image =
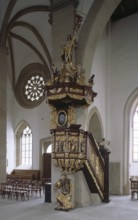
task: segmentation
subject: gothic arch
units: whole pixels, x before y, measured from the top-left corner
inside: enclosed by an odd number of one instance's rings
[[[93,59],[98,42],[105,27],[109,21],[112,14],[121,1],[122,0],[97,0],[99,1],[94,1],[85,20],[80,33],[78,41],[78,45],[79,45],[76,52],[76,59],[77,63],[81,63],[84,67],[88,76],[90,75],[91,67]]]
[[[20,130],[23,130],[28,124],[29,128],[30,126],[25,120],[21,120],[16,127],[15,131],[15,135],[18,135],[16,134],[22,131]]]
[[[92,108],[88,116],[87,125],[87,130],[92,133],[94,137],[97,142],[100,142],[104,135],[103,134],[103,126],[101,117],[99,112],[97,108],[95,107],[93,108]]]
[[[129,194],[129,157],[130,139],[130,117],[131,119],[134,112],[135,106],[136,108],[136,104],[138,101],[138,88],[136,88],[130,95],[127,100],[125,105],[124,112],[124,121],[123,125],[124,127],[123,144],[123,156],[124,154],[123,163],[123,194]]]
[[[25,120],[21,120],[17,126],[15,130],[15,147],[16,145],[15,150],[16,153],[15,154],[16,161],[15,165],[16,167],[20,165],[21,160],[20,155],[20,140],[21,134],[25,127],[27,126],[31,128],[31,127]]]

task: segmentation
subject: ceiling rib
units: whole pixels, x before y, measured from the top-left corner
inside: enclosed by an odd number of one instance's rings
[[[45,43],[41,36],[37,30],[34,26],[26,22],[22,21],[17,21],[19,22],[14,23],[13,27],[21,26],[26,28],[33,32],[33,33],[36,37],[40,43],[42,47],[42,48],[44,51],[48,60],[50,67],[52,64],[52,59]]]
[[[30,47],[37,55],[40,59],[44,65],[48,67],[44,58],[37,48],[34,46],[32,45],[34,44],[32,44],[24,38],[23,37],[12,32],[9,33],[9,34],[11,37],[16,39],[20,41]]]
[[[8,34],[12,28],[15,22],[21,17],[26,14],[36,12],[43,12],[41,11],[45,12],[49,12],[50,8],[49,6],[34,6],[26,8],[25,8],[19,11],[14,15],[10,21],[7,26],[5,40],[6,41]]]

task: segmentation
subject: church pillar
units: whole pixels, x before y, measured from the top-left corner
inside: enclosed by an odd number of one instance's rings
[[[61,66],[62,61],[61,59],[62,47],[65,43],[68,35],[73,33],[74,20],[75,16],[75,4],[78,2],[75,0],[76,1],[72,0],[53,0],[52,11],[52,37],[53,43],[52,41],[53,48],[52,61],[55,66],[59,70]],[[52,186],[58,180],[61,174],[61,168],[55,167],[52,163]],[[52,201],[55,202],[56,200],[56,194],[53,189],[53,186],[52,189]],[[74,179],[72,174],[71,177],[73,183],[74,185]]]
[[[6,130],[7,108],[7,72],[6,68],[7,52],[6,47],[2,46],[0,46],[0,182],[4,182],[6,179]]]

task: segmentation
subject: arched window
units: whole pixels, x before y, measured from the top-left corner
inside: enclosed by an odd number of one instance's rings
[[[32,165],[32,132],[30,128],[28,127],[30,126],[26,126],[22,132],[21,137],[21,162],[22,165]]]
[[[134,162],[138,162],[138,105],[134,113],[133,120],[133,128],[132,135],[132,139],[133,153],[132,152],[133,160]]]
[[[25,169],[30,169],[32,166],[32,132],[31,128],[27,122],[25,121],[21,121],[17,127],[15,132],[16,136],[16,168]]]
[[[52,144],[51,144],[47,147],[46,152],[47,153],[52,153]]]

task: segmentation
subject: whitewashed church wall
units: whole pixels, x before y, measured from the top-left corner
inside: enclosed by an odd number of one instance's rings
[[[7,66],[8,70],[7,83],[7,125],[6,144],[7,150],[6,148],[7,153],[6,162],[6,171],[9,175],[14,168],[15,166],[15,155],[14,132],[14,93],[12,87],[12,78],[11,67],[10,56],[7,56]]]
[[[91,75],[94,74],[95,74],[94,82],[94,86],[93,88],[96,93],[97,91],[97,96],[94,100],[94,102],[91,106],[92,109],[94,105],[95,106],[96,106],[100,114],[102,120],[103,126],[103,132],[105,139],[107,135],[106,132],[107,113],[107,84],[108,66],[108,39],[107,30],[105,29],[97,47],[93,61],[92,66]]]
[[[39,169],[39,163],[40,145],[40,139],[45,138],[50,136],[50,131],[49,133],[50,125],[50,110],[48,104],[45,103],[45,100],[42,104],[35,108],[31,109],[25,109],[20,106],[15,99],[14,110],[15,114],[14,119],[14,125],[15,129],[16,127],[19,123],[21,120],[25,120],[30,126],[32,130],[33,141],[32,145],[33,143],[33,169]]]
[[[123,172],[124,166],[123,168],[124,152],[124,129],[123,125],[124,121],[124,109],[128,98],[133,91],[137,88],[138,84],[138,72],[137,74],[138,66],[138,45],[137,41],[138,37],[138,31],[137,26],[138,18],[138,14],[122,19],[112,24],[111,33],[111,54],[110,77],[110,96],[109,100],[110,106],[110,124],[109,129],[111,140],[111,154],[110,158],[112,162],[120,162],[120,171],[121,183],[124,170]]]
[[[106,120],[107,114],[106,116],[107,108],[107,96],[106,98],[107,92],[107,76],[108,68],[107,64],[108,58],[108,41],[106,29],[101,37],[101,38],[97,47],[93,61],[90,75],[95,74],[94,81],[93,91],[97,93],[97,95],[94,100],[94,101],[88,109],[83,112],[85,112],[83,124],[86,129],[87,130],[89,126],[89,122],[91,117],[91,112],[94,107],[96,107],[98,110],[102,120],[103,126],[103,133],[105,137],[106,135]]]
[[[110,117],[110,127],[112,139],[113,149],[112,158],[113,160],[122,159],[123,141],[123,113],[126,101],[131,93],[137,88],[138,76],[137,72],[138,66],[138,47],[137,40],[138,32],[137,25],[138,19],[138,15],[133,15],[133,16],[123,19],[118,22],[115,22],[112,26],[112,33],[111,56],[111,79],[110,104],[111,108]]]
[[[8,107],[7,130],[7,151],[8,163],[7,172],[11,172],[15,166],[16,157],[15,153],[15,146],[14,133],[17,126],[22,120],[26,121],[31,126],[33,137],[33,169],[39,169],[40,147],[40,139],[45,138],[51,136],[49,131],[50,127],[50,109],[48,105],[45,100],[37,107],[31,109],[27,109],[20,106],[17,102],[14,96],[12,88],[12,78],[10,75],[8,86]],[[20,42],[16,42],[18,43],[14,52],[15,64],[15,82],[16,82],[20,73],[25,66],[31,63],[41,63],[41,62],[37,55],[31,49]],[[40,26],[44,25],[44,28],[42,32],[43,38],[45,38],[45,41],[48,46],[49,51],[52,52],[51,35],[51,25],[48,23],[46,27],[46,23],[41,21],[47,19],[47,14],[42,16],[36,17],[36,20],[32,18],[32,24],[36,23]],[[45,58],[47,62],[46,56],[40,44],[32,35],[32,33],[28,33],[28,29],[18,29],[19,34],[23,34],[29,37],[31,42],[35,44],[35,46],[39,48],[39,50]],[[25,59],[21,59],[19,55],[21,51],[24,58]],[[9,68],[11,72],[11,64],[9,64]],[[29,18],[31,19],[32,14]],[[35,41],[37,42],[32,42]]]

